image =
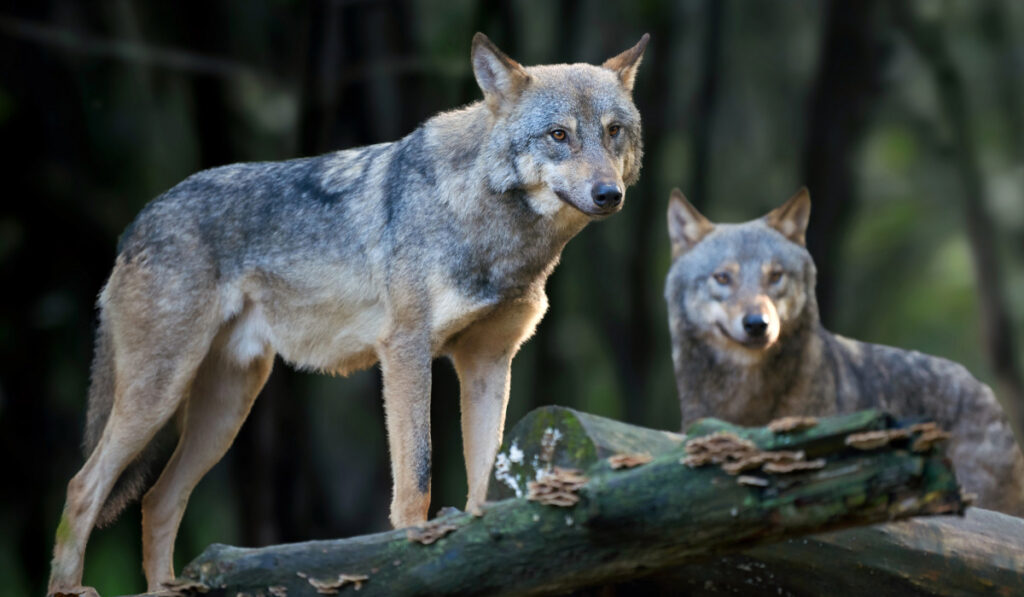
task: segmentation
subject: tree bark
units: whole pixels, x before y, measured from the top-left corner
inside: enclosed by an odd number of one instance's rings
[[[856,182],[852,163],[868,122],[869,111],[877,95],[884,57],[874,22],[877,1],[853,2],[833,0],[826,5],[818,72],[807,102],[808,120],[803,142],[801,172],[814,200],[807,237],[807,247],[818,266],[817,295],[821,318],[827,327],[833,325],[837,288],[837,272],[841,271],[841,247],[856,204]]]
[[[405,529],[354,538],[247,549],[214,544],[184,569],[184,579],[208,586],[212,595],[261,594],[318,595],[316,587],[343,578],[363,578],[359,595],[522,595],[555,593],[644,575],[711,555],[815,532],[926,514],[961,512],[964,506],[949,463],[934,448],[922,453],[892,446],[870,451],[850,449],[843,441],[852,433],[889,428],[895,423],[886,415],[872,411],[822,420],[817,426],[798,433],[777,434],[765,428],[741,429],[716,420],[704,420],[689,429],[688,439],[726,430],[753,442],[761,450],[803,450],[807,459],[825,458],[823,469],[787,474],[754,473],[763,486],[744,485],[715,465],[693,468],[680,462],[687,453],[679,435],[622,424],[561,408],[547,408],[532,412],[511,432],[501,454],[508,463],[533,465],[532,474],[562,462],[579,462],[589,480],[575,492],[580,501],[571,507],[555,507],[517,497],[487,504],[479,517],[462,512],[441,517],[418,531],[450,527],[448,534],[428,546],[409,539]],[[622,452],[650,451],[653,460],[633,468],[613,469],[605,455]],[[529,481],[527,468],[498,464],[520,484]],[[339,592],[355,590],[353,582],[336,587]]]
[[[704,209],[709,202],[709,178],[711,171],[711,147],[712,131],[717,111],[719,82],[725,78],[721,57],[723,45],[724,15],[726,6],[724,0],[707,0],[704,4],[705,27],[701,58],[702,68],[699,90],[695,101],[694,114],[692,121],[694,150],[690,173],[691,187],[687,189],[688,197],[692,204],[699,209]]]
[[[790,539],[682,567],[669,574],[618,588],[618,594],[649,594],[652,586],[672,586],[692,597],[707,595],[740,594],[755,597],[842,595],[870,595],[874,597],[952,596],[971,595],[1024,595],[1024,520],[989,510],[969,507],[964,517],[945,516],[915,519]]]

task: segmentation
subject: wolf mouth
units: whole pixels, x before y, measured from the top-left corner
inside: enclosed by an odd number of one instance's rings
[[[771,343],[767,335],[759,338],[752,338],[745,340],[738,339],[731,335],[721,323],[716,324],[723,336],[736,343],[748,349],[762,349],[767,347]]]
[[[572,201],[570,199],[568,195],[565,191],[552,189],[555,195],[562,201],[577,211],[591,218],[598,220],[603,219],[613,214],[617,210],[606,211],[602,210],[598,211],[590,211],[582,208]]]
[[[588,215],[593,215],[587,213],[580,208],[574,203],[570,200],[567,193],[561,190],[554,190],[554,194],[561,200],[565,203],[577,210],[582,212]]]

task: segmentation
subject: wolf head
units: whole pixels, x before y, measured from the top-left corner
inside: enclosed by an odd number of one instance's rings
[[[668,226],[674,259],[665,285],[674,347],[687,339],[708,345],[721,357],[740,364],[756,363],[776,347],[791,331],[810,318],[817,318],[817,306],[814,296],[816,269],[805,245],[805,234],[810,213],[809,192],[804,187],[784,204],[760,219],[740,224],[713,224],[697,211],[678,189],[673,190],[668,210]]]
[[[540,213],[551,214],[569,206],[591,217],[604,217],[621,209],[626,186],[634,183],[639,175],[642,147],[639,113],[631,98],[634,79],[649,37],[646,33],[635,46],[608,60],[600,67],[587,64],[564,64],[524,67],[504,54],[483,34],[477,32],[472,45],[473,71],[491,115],[491,131],[482,150],[488,165],[488,187],[496,194],[518,189],[526,190],[534,209]]]

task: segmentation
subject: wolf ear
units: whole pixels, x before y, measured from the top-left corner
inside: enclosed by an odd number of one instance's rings
[[[668,230],[671,243],[673,260],[690,250],[714,228],[714,224],[707,219],[693,206],[688,201],[680,189],[676,188],[671,191],[667,217],[668,221]]]
[[[489,107],[497,113],[504,103],[514,101],[530,81],[530,76],[520,64],[506,55],[483,33],[477,32],[473,37],[471,53],[471,59],[474,75]]]
[[[805,236],[809,220],[811,205],[809,192],[806,187],[801,187],[786,203],[772,211],[764,217],[765,222],[771,227],[775,229],[791,241],[802,246],[806,245]]]
[[[646,32],[636,45],[616,56],[605,61],[602,66],[607,69],[614,71],[618,76],[625,89],[629,91],[633,90],[635,76],[650,37]]]

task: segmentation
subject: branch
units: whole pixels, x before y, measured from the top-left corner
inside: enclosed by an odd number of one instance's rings
[[[0,16],[0,32],[15,38],[47,46],[78,56],[91,56],[116,59],[129,63],[151,65],[199,75],[210,75],[226,77],[239,77],[266,76],[247,65],[230,60],[177,49],[153,46],[133,41],[100,39],[70,30],[22,19]]]

